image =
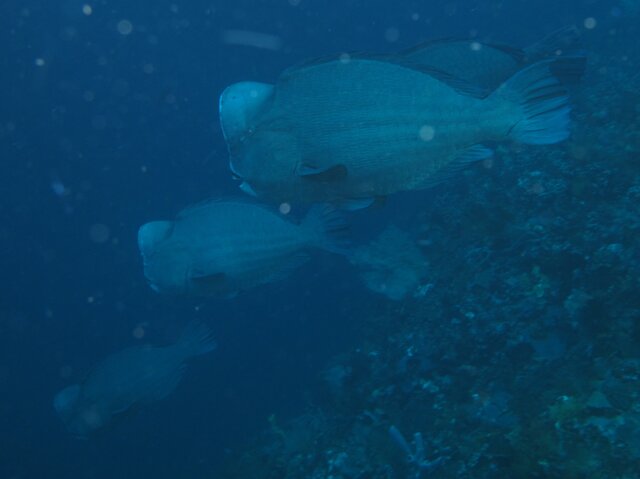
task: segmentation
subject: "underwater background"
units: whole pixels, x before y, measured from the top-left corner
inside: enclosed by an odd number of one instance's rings
[[[151,477],[306,478],[505,477],[640,478],[640,222],[640,51],[637,46],[640,5],[637,1],[321,1],[317,0],[221,1],[54,1],[4,0],[0,6],[0,164],[2,289],[0,299],[0,478],[64,477],[73,478]],[[218,122],[218,96],[227,85],[244,80],[271,82],[287,67],[323,54],[353,51],[394,52],[431,39],[454,37],[526,47],[565,25],[577,25],[588,60],[585,76],[575,90],[571,139],[543,148],[501,146],[493,160],[474,165],[435,189],[392,196],[384,205],[352,214],[355,241],[374,236],[391,224],[410,233],[427,261],[420,291],[396,302],[367,288],[347,260],[321,253],[287,279],[226,299],[196,299],[158,295],[146,285],[136,241],[138,226],[153,219],[172,217],[183,207],[212,196],[241,196],[229,172],[227,151]],[[171,344],[193,318],[210,325],[218,345],[214,353],[192,360],[179,387],[167,399],[139,409],[84,441],[71,436],[56,415],[51,401],[59,390],[82,379],[99,360],[133,344]]]

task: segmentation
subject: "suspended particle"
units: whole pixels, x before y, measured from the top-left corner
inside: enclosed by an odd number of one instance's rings
[[[82,6],[82,11],[85,16],[90,16],[93,12],[93,10],[91,6],[87,4],[86,4]]]
[[[587,29],[593,29],[596,27],[597,23],[596,19],[592,17],[589,17],[584,20],[584,27]]]
[[[291,211],[291,206],[289,203],[285,202],[279,205],[279,212],[284,215],[286,215],[290,213]]]
[[[419,132],[419,136],[421,140],[426,141],[432,141],[435,135],[435,130],[432,126],[428,125],[424,125],[420,128]]]
[[[137,339],[142,339],[145,335],[145,331],[141,324],[135,327],[132,332],[133,337]]]
[[[122,35],[127,35],[131,34],[133,30],[133,26],[131,22],[131,21],[124,19],[118,22],[116,28],[117,26],[117,31]]]
[[[36,66],[37,66],[41,67],[45,65],[45,60],[42,58],[36,58],[34,62]]]

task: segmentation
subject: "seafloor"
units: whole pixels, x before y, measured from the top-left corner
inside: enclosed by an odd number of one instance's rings
[[[575,93],[574,128],[570,141],[550,147],[502,147],[494,160],[462,172],[454,188],[436,187],[421,217],[421,246],[428,261],[428,282],[433,285],[423,296],[399,302],[376,300],[355,319],[364,331],[361,343],[328,364],[306,413],[292,419],[272,418],[263,434],[228,461],[224,478],[497,478],[638,478],[640,469],[640,72],[640,52],[630,18],[628,28],[586,30],[584,38],[589,57],[588,72]]]

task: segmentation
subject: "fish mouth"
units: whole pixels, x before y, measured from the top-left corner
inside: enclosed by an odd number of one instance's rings
[[[254,189],[247,181],[238,171],[234,166],[233,160],[230,159],[229,163],[229,167],[231,171],[232,177],[234,180],[241,181],[239,186],[240,190],[249,195],[253,197],[257,197],[257,194]]]
[[[244,177],[240,174],[234,165],[234,163],[232,159],[230,159],[229,162],[229,167],[231,171],[232,175],[232,177],[236,180],[244,181]]]

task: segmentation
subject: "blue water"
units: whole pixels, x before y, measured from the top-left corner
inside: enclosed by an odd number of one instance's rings
[[[392,52],[435,37],[469,37],[525,46],[567,23],[582,27],[588,47],[600,58],[613,55],[618,47],[605,45],[608,30],[629,28],[640,16],[614,1],[339,1],[300,0],[234,1],[62,1],[4,0],[0,8],[0,162],[2,288],[0,294],[0,477],[10,479],[51,477],[68,478],[214,477],[228,461],[234,461],[269,424],[268,417],[292,418],[306,409],[327,365],[342,353],[363,347],[363,323],[374,313],[402,317],[402,306],[366,291],[348,265],[333,256],[318,257],[284,281],[262,287],[232,299],[201,300],[157,295],[146,284],[136,242],[137,228],[146,221],[173,217],[182,207],[208,197],[240,194],[228,170],[227,152],[218,122],[217,97],[228,84],[243,80],[271,82],[288,66],[322,54],[349,51]],[[52,409],[55,392],[82,378],[95,363],[117,350],[145,341],[163,345],[175,340],[185,324],[197,317],[211,326],[219,346],[213,354],[192,361],[181,385],[169,398],[133,413],[85,441],[70,436]],[[376,231],[391,218],[418,233],[417,218],[430,209],[428,192],[391,199],[382,211],[366,211],[353,220],[362,229]],[[228,30],[266,33],[279,41],[273,50],[224,42]],[[456,477],[452,470],[436,470],[432,477]],[[598,21],[595,29],[583,28],[588,17]],[[554,471],[530,477],[563,477]],[[637,243],[628,237],[624,246],[633,245],[637,262]],[[464,301],[452,289],[449,302]],[[354,407],[354,415],[371,406]],[[570,277],[563,289],[571,292]],[[620,68],[638,69],[629,63]]]

